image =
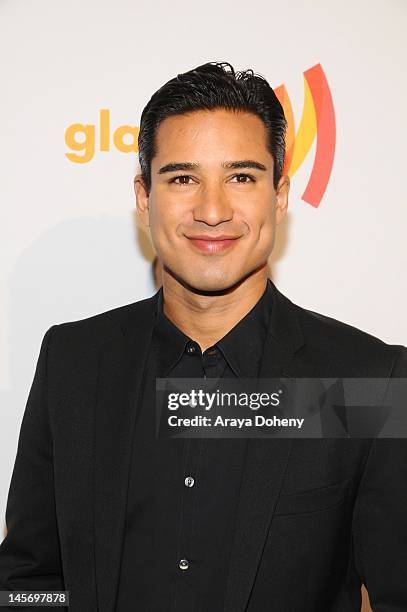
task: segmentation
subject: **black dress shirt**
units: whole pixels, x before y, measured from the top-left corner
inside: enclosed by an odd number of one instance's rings
[[[248,314],[220,340],[202,353],[200,346],[174,325],[163,312],[163,289],[160,290],[153,337],[145,370],[134,434],[124,542],[116,612],[222,612],[236,512],[247,445],[246,438],[226,439],[167,439],[155,438],[155,377],[197,378],[204,377],[256,377],[259,371],[271,309],[271,287],[268,281],[267,286],[261,298]]]

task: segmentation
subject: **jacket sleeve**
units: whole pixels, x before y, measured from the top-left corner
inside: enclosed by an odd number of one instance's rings
[[[407,608],[407,438],[375,438],[372,443],[357,497],[353,525],[353,536],[356,567],[362,581],[368,590],[370,602],[373,612],[405,612]],[[407,378],[407,350],[403,346],[392,370],[392,378]]]
[[[0,547],[0,590],[64,590],[59,540],[58,536],[54,495],[53,470],[53,443],[48,414],[47,397],[47,362],[48,348],[55,326],[48,329],[43,338],[33,380],[26,405],[20,429],[16,457],[10,484],[6,508],[6,518],[7,534]],[[65,610],[64,606],[46,609]],[[39,609],[30,606],[23,609]]]

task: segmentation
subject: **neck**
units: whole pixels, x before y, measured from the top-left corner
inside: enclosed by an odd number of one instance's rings
[[[225,293],[214,295],[203,295],[189,290],[166,271],[163,272],[163,306],[164,314],[184,333],[194,340],[200,345],[202,352],[213,345],[230,331],[255,305],[264,293],[267,282],[267,265],[255,272],[242,282],[229,289]]]

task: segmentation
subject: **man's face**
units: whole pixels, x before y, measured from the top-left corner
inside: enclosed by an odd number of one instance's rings
[[[273,186],[273,159],[267,148],[266,128],[260,118],[251,113],[216,109],[212,111],[198,111],[166,118],[156,131],[156,154],[151,163],[152,188],[148,195],[139,176],[135,178],[138,211],[144,223],[150,227],[151,237],[158,256],[170,273],[195,291],[222,291],[230,288],[262,266],[267,266],[267,260],[273,248],[276,225],[280,223],[286,213],[289,185],[289,177],[282,177],[276,192]]]

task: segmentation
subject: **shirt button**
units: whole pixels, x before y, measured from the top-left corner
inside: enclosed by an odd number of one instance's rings
[[[194,478],[190,476],[189,476],[185,478],[184,482],[187,487],[192,487],[194,484]]]
[[[190,355],[194,355],[196,353],[197,349],[195,344],[191,342],[189,344],[188,342],[186,349],[186,353]]]
[[[181,559],[179,562],[179,568],[183,570],[184,570],[188,569],[189,565],[189,563],[187,559]]]

